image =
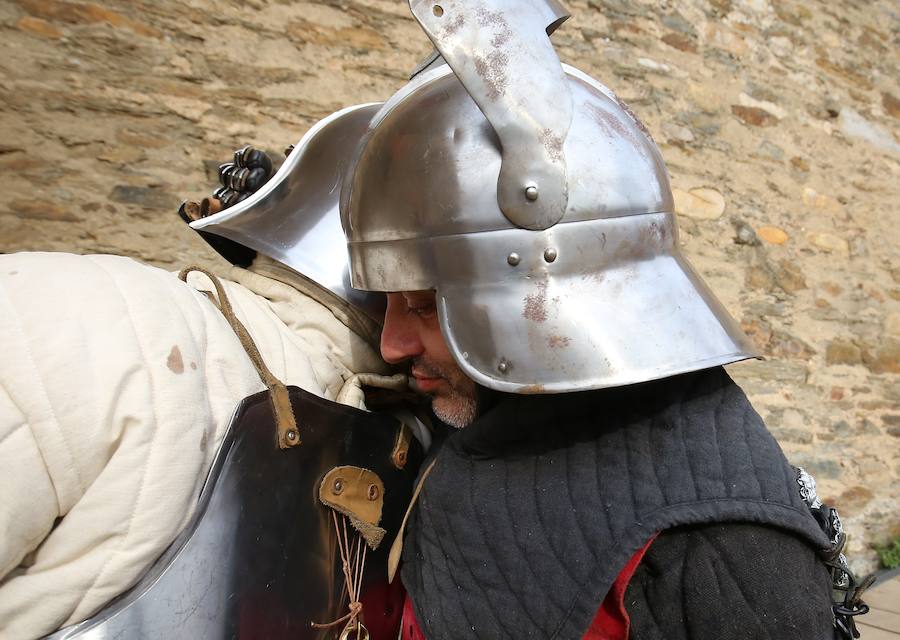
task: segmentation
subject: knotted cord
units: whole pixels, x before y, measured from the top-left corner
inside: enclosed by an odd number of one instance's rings
[[[339,525],[338,513],[332,509],[332,517],[340,555],[345,582],[346,593],[349,598],[348,613],[340,618],[329,623],[311,623],[313,628],[329,628],[347,621],[341,635],[341,639],[354,637],[354,640],[368,640],[368,632],[359,620],[363,610],[363,606],[359,599],[361,591],[367,552],[367,546],[357,531],[351,544],[348,534],[347,517],[341,514]],[[355,630],[355,636],[351,635]]]

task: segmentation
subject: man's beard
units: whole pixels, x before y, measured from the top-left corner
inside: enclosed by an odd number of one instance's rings
[[[415,369],[429,377],[441,377],[446,383],[449,390],[436,394],[432,394],[432,409],[435,415],[444,423],[455,428],[462,428],[472,423],[476,415],[476,387],[475,382],[466,376],[459,367],[452,367],[442,366],[423,358],[414,359],[413,365]]]

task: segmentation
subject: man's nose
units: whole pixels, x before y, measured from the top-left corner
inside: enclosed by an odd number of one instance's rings
[[[383,359],[388,363],[396,364],[417,356],[423,352],[423,346],[414,322],[415,317],[408,313],[406,299],[399,293],[388,293],[387,298],[387,305],[382,333],[380,346]]]

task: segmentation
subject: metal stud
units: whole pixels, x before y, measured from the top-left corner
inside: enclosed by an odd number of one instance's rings
[[[369,501],[376,501],[379,495],[379,490],[376,484],[370,484],[368,488],[367,495]]]
[[[435,17],[442,17],[444,13],[444,10],[442,6],[438,4],[435,4],[432,11]]]
[[[333,495],[339,495],[343,492],[344,488],[343,478],[336,478],[333,483],[332,490]]]
[[[298,436],[297,431],[293,430],[289,430],[286,434],[286,439],[291,442],[292,442],[296,441]]]
[[[530,185],[526,187],[525,192],[526,199],[533,202],[537,200],[539,195],[538,188],[534,185]]]
[[[557,259],[558,255],[556,248],[547,248],[544,252],[544,258],[546,262],[551,263]]]
[[[508,362],[504,359],[502,359],[499,363],[497,368],[500,373],[504,374],[508,372],[510,366]]]
[[[507,261],[510,266],[517,266],[520,262],[521,259],[518,253],[512,252],[507,256]]]

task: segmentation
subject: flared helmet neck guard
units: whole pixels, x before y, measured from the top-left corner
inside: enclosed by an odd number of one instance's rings
[[[221,236],[266,256],[288,267],[380,324],[383,320],[384,296],[351,288],[348,260],[339,211],[341,185],[347,173],[356,147],[381,103],[371,103],[348,107],[330,115],[313,125],[295,146],[275,175],[250,197],[220,212],[189,223],[194,230]]]

